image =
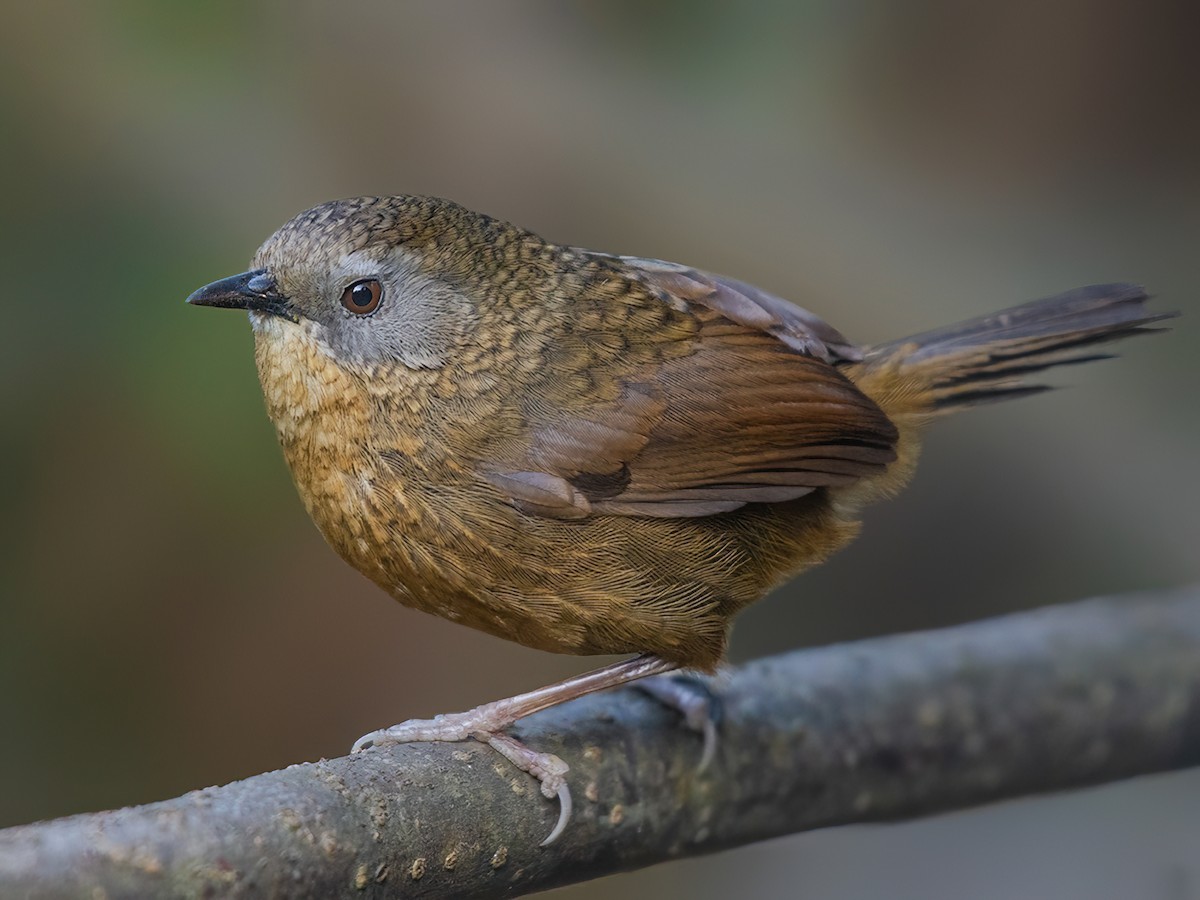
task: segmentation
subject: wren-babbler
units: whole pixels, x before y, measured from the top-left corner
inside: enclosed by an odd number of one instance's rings
[[[361,738],[355,749],[392,742],[482,739],[541,780],[544,794],[563,800],[556,836],[570,814],[565,762],[522,746],[502,731],[523,716],[588,692],[681,668],[711,671],[722,661],[732,617],[786,578],[824,559],[858,534],[861,507],[897,491],[913,474],[921,427],[941,414],[1045,389],[1022,379],[1049,366],[1101,358],[1092,345],[1147,330],[1146,293],[1128,283],[1092,286],[878,346],[860,348],[815,315],[751,285],[677,264],[552,244],[523,229],[437,198],[400,196],[332,201],[300,214],[265,241],[247,272],[201,288],[189,303],[249,310],[265,401],[305,506],[327,541],[344,559],[403,603],[538,649],[573,654],[637,654],[634,658],[552,686],[455,715],[405,723]]]

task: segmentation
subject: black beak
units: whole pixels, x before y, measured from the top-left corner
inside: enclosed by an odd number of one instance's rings
[[[280,316],[296,321],[297,317],[287,298],[280,294],[272,277],[263,270],[259,269],[222,279],[205,286],[190,295],[186,302],[192,305],[253,310]]]

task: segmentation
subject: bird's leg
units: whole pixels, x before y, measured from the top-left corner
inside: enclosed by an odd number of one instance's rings
[[[439,715],[430,720],[411,720],[364,736],[355,743],[353,753],[372,746],[425,741],[462,741],[478,732],[488,733],[499,731],[532,714],[593,692],[619,686],[643,678],[676,670],[678,665],[647,653],[536,690],[482,705],[466,712]]]
[[[722,713],[721,699],[703,679],[690,675],[669,675],[644,679],[633,686],[653,697],[663,704],[682,713],[686,727],[702,735],[703,743],[701,758],[696,771],[703,772],[715,757],[718,741],[718,729]]]
[[[567,764],[555,755],[534,751],[502,732],[519,720],[534,713],[593,692],[615,687],[650,676],[674,671],[679,665],[649,654],[644,654],[530,692],[485,704],[463,713],[443,714],[429,720],[411,720],[365,735],[355,742],[352,752],[360,752],[368,748],[403,743],[434,741],[457,742],[472,738],[487,743],[517,766],[539,779],[544,797],[560,799],[560,818],[543,846],[555,840],[566,825],[571,813],[571,796],[564,777],[568,769]]]

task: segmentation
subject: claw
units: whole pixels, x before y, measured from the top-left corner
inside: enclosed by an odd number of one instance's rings
[[[549,800],[557,798],[560,804],[559,818],[550,834],[541,842],[540,846],[548,846],[562,833],[570,819],[573,807],[572,798],[565,776],[569,769],[568,765],[556,755],[534,751],[508,735],[500,733],[477,732],[472,734],[475,739],[486,743],[520,769],[539,779],[542,795]]]
[[[705,772],[715,757],[719,741],[718,723],[721,716],[721,704],[719,698],[704,682],[697,678],[682,675],[678,676],[659,676],[636,683],[634,687],[648,694],[683,715],[685,727],[702,735],[703,742],[701,758],[696,770],[697,774]]]
[[[704,773],[715,757],[718,744],[718,728],[715,720],[710,717],[705,720],[702,725],[703,733],[703,746],[701,759],[696,770],[697,774]]]
[[[560,812],[558,820],[550,833],[538,846],[546,847],[553,843],[564,831],[571,817],[573,808],[571,795],[569,787],[564,780],[558,788],[557,795],[560,805]],[[545,793],[544,786],[543,784],[543,793]]]

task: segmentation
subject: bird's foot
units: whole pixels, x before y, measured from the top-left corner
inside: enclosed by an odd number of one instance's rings
[[[414,719],[363,736],[354,743],[352,753],[358,753],[369,748],[416,742],[460,742],[471,738],[489,745],[517,767],[535,777],[540,782],[542,795],[551,800],[558,798],[560,806],[559,820],[541,846],[546,846],[555,840],[566,827],[572,812],[572,798],[565,777],[570,768],[561,758],[553,754],[534,751],[502,731],[516,722],[517,718],[503,708],[505,700],[498,703],[486,704],[466,712],[440,715],[428,720]]]
[[[508,735],[500,732],[476,732],[473,737],[488,744],[517,767],[538,779],[544,798],[552,800],[557,797],[560,807],[559,818],[548,836],[541,842],[540,847],[548,846],[560,836],[571,818],[573,805],[571,793],[565,777],[570,767],[557,755],[535,751]]]
[[[681,713],[686,727],[700,734],[703,739],[702,755],[696,771],[701,773],[710,765],[717,751],[722,707],[720,698],[705,681],[698,677],[689,675],[664,675],[644,679],[635,683],[634,687],[650,695],[668,707]]]
[[[572,808],[571,796],[565,778],[569,766],[554,754],[536,752],[503,732],[520,719],[577,697],[676,669],[678,665],[648,654],[643,654],[527,693],[483,705],[464,713],[440,715],[430,720],[411,720],[364,736],[354,743],[352,752],[357,753],[371,747],[402,743],[435,741],[458,742],[472,738],[486,743],[519,768],[537,778],[546,799],[558,798],[560,805],[559,819],[551,833],[542,843],[544,847],[559,836],[569,820]]]

